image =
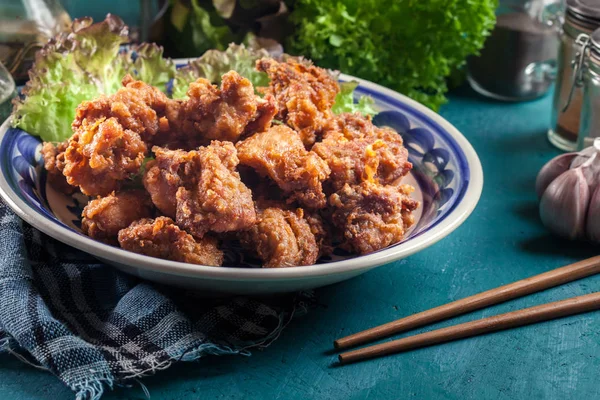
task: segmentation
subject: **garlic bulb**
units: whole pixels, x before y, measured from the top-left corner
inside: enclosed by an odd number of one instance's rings
[[[587,148],[580,152],[563,154],[551,160],[540,170],[536,182],[536,191],[540,200],[540,217],[545,226],[554,233],[573,239],[581,239],[586,238],[595,242],[600,242],[600,138],[597,138],[591,147]]]

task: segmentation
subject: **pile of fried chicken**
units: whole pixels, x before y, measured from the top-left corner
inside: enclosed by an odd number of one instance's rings
[[[203,78],[191,83],[185,100],[172,100],[156,88],[126,76],[118,93],[79,104],[72,127],[74,134],[61,144],[44,143],[42,151],[50,185],[69,195],[78,189],[91,199],[82,212],[81,230],[91,238],[145,255],[182,262],[215,266],[223,264],[223,249],[229,241],[237,240],[250,253],[262,260],[264,268],[310,265],[331,252],[333,242],[357,254],[367,254],[400,241],[414,221],[412,213],[419,204],[409,197],[414,188],[399,181],[411,170],[401,136],[391,129],[375,127],[369,118],[356,114],[333,115],[331,108],[340,88],[328,71],[303,62],[261,59],[255,67],[269,75],[270,86],[255,89],[249,80],[232,71],[224,74],[219,88]],[[132,177],[142,174],[143,188],[131,187]]]

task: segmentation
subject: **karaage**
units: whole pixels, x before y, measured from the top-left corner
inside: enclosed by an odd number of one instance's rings
[[[241,165],[249,166],[256,170],[260,175],[271,178],[289,197],[290,202],[296,200],[305,207],[314,208],[323,208],[326,204],[326,199],[322,189],[322,182],[328,177],[330,170],[326,163],[313,152],[306,151],[298,133],[285,125],[277,125],[264,132],[255,134],[236,145]]]
[[[272,95],[276,99],[278,112],[277,117],[299,133],[304,144],[308,148],[313,145],[329,119],[332,115],[331,108],[339,91],[339,86],[333,77],[324,69],[294,61],[278,62],[273,59],[262,59],[257,61],[256,68],[260,71],[266,72],[270,79],[269,87],[264,91],[268,95]]]
[[[143,179],[144,186],[149,193],[154,204],[164,215],[176,219],[177,203],[176,195],[179,188],[184,186],[191,188],[197,180],[200,168],[197,151],[173,150],[169,150],[156,146],[152,148],[155,159],[146,163]]]
[[[283,205],[279,207],[269,207],[258,210],[258,222],[248,230],[240,233],[240,240],[243,246],[249,250],[256,253],[263,262],[263,266],[268,268],[310,265],[315,263],[319,255],[320,249],[310,224],[304,217],[303,209],[287,210]]]
[[[256,88],[264,97],[258,96],[249,80],[232,71],[223,75],[220,88],[203,78],[191,83],[185,99],[170,99],[158,89],[127,76],[123,80],[123,87],[114,94],[81,103],[77,109],[71,139],[59,144],[44,143],[42,153],[49,183],[67,195],[77,188],[92,198],[82,212],[82,231],[90,237],[137,253],[176,261],[217,266],[223,264],[224,254],[218,245],[220,240],[225,249],[234,240],[239,240],[245,250],[258,256],[267,268],[310,265],[333,251],[333,246],[338,244],[358,254],[371,253],[400,241],[414,222],[413,212],[419,204],[410,198],[411,187],[399,182],[412,168],[400,135],[392,129],[374,126],[371,119],[357,114],[334,115],[331,109],[340,87],[331,73],[306,62],[291,58],[284,61],[265,59],[257,61],[256,68],[270,76],[269,87]]]
[[[155,219],[140,219],[118,233],[118,240],[121,247],[126,250],[141,254],[159,258],[188,263],[213,266],[220,266],[223,261],[223,252],[218,248],[216,239],[207,235],[201,239],[196,239],[181,229],[169,217],[159,217]]]
[[[183,136],[193,144],[207,144],[212,140],[237,142],[243,135],[262,131],[268,128],[277,110],[273,99],[267,95],[264,99],[254,94],[254,87],[248,79],[241,77],[236,71],[231,71],[223,75],[220,89],[205,79],[199,79],[195,82],[191,83],[187,95],[189,99],[181,104],[177,119],[173,120],[177,127],[174,135]]]
[[[47,179],[49,184],[55,189],[64,194],[70,195],[77,191],[76,187],[68,184],[65,176],[63,175],[65,151],[68,146],[68,142],[62,142],[56,145],[50,142],[44,142],[42,146],[41,153],[44,160],[44,167],[47,172]]]
[[[395,186],[384,186],[367,181],[357,185],[344,185],[342,189],[330,196],[329,203],[333,209],[332,220],[334,226],[342,232],[346,247],[360,254],[367,254],[381,249],[400,241],[409,227],[415,222],[412,213],[417,207],[419,203],[409,197],[413,188],[407,185]]]
[[[172,102],[166,95],[156,88],[141,81],[134,80],[130,75],[126,75],[122,82],[124,87],[118,90],[115,94],[108,96],[101,96],[95,100],[82,102],[77,108],[75,119],[72,124],[73,131],[76,132],[91,125],[96,121],[115,118],[124,130],[130,130],[136,133],[147,143],[153,143],[154,136],[162,132],[169,132],[170,128],[166,115],[168,103]]]
[[[327,182],[334,191],[340,190],[345,184],[355,185],[365,181],[379,182],[384,185],[393,183],[408,173],[413,166],[408,160],[408,153],[399,134],[388,128],[379,128],[372,125],[371,121],[364,117],[350,114],[342,114],[334,119],[326,132],[322,141],[315,144],[311,150],[326,161],[332,172]]]
[[[71,137],[64,155],[64,164],[63,173],[70,185],[79,186],[83,193],[90,196],[104,196],[119,189],[130,176],[139,172],[147,151],[146,145],[142,140],[139,134],[123,127],[115,117],[105,119],[101,118],[90,122],[84,120],[82,124]]]
[[[117,236],[120,230],[125,228],[135,221],[144,218],[148,218],[152,216],[154,208],[148,194],[145,190],[129,190],[110,194],[104,197],[99,197],[90,201],[83,210],[82,217],[81,227],[84,233],[93,238],[111,244],[118,244],[117,240]]]
[[[197,237],[202,237],[207,231],[220,232],[229,232],[247,229],[256,222],[256,214],[253,203],[251,190],[242,182],[239,174],[236,169],[239,162],[235,146],[230,142],[213,141],[209,146],[199,148],[194,158],[199,167],[197,171],[197,183],[190,187],[180,187],[176,194],[177,203],[176,218],[177,224]]]

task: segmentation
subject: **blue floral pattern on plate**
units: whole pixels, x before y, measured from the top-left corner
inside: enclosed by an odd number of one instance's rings
[[[421,201],[420,214],[417,222],[404,241],[420,235],[434,227],[448,215],[464,196],[469,180],[469,167],[459,146],[437,123],[417,110],[383,93],[369,90],[360,85],[356,91],[356,96],[367,95],[373,97],[380,112],[374,119],[374,123],[379,126],[388,126],[396,130],[403,138],[413,166],[409,181],[416,186],[415,196]],[[46,176],[40,151],[41,145],[40,140],[19,129],[9,128],[0,146],[1,171],[14,191],[38,213],[48,219],[81,234],[79,217],[86,200],[82,194],[71,197],[55,192],[46,182]],[[234,244],[226,252],[225,265],[255,267],[259,264],[256,259],[244,259],[240,247]],[[337,249],[332,256],[321,259],[318,263],[323,263],[345,259],[353,256],[341,249]]]

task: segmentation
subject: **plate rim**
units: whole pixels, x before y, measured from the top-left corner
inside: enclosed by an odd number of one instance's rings
[[[355,80],[363,87],[380,93],[405,104],[429,118],[441,127],[456,141],[464,155],[469,169],[469,179],[463,199],[445,218],[429,231],[424,232],[408,242],[370,254],[330,263],[280,268],[250,268],[205,266],[160,259],[131,252],[104,244],[79,234],[40,215],[13,191],[4,174],[0,173],[0,195],[11,209],[25,221],[49,236],[66,244],[105,260],[145,270],[167,274],[215,280],[232,281],[252,281],[301,280],[371,269],[405,258],[436,243],[454,231],[472,214],[480,199],[484,184],[483,170],[478,155],[470,143],[458,129],[441,116],[423,105],[397,92],[372,82],[341,73],[340,80]],[[4,139],[11,116],[0,127],[0,144]],[[179,58],[175,63],[188,61]]]

